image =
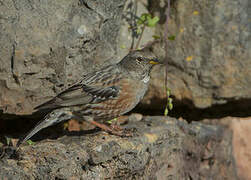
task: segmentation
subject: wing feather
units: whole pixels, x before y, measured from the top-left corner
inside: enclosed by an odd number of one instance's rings
[[[62,92],[52,99],[34,108],[39,110],[44,109],[52,109],[56,108],[73,106],[78,105],[82,105],[90,103],[96,103],[117,97],[119,93],[119,89],[116,85],[120,79],[120,75],[106,71],[103,71],[102,76],[99,76],[98,82],[90,82],[90,78],[91,79],[95,76],[97,76],[97,73],[93,73],[92,76],[89,75],[87,80],[83,80],[79,82]],[[113,77],[112,80],[106,77],[109,76]],[[116,80],[114,80],[114,77],[116,77]]]

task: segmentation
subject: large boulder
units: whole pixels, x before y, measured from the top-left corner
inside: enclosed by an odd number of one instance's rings
[[[106,65],[118,60],[114,59],[116,52],[117,38],[120,25],[121,16],[123,11],[125,1],[121,0],[105,0],[101,1],[83,0],[40,1],[18,0],[0,1],[0,112],[12,114],[31,114],[33,107],[38,104],[57,93],[79,79],[82,75],[91,71],[95,68],[99,68]]]
[[[251,149],[250,138],[251,140],[251,119],[250,117],[246,118],[230,117],[224,117],[226,118],[218,119],[207,119],[203,120],[204,122],[212,124],[220,124],[226,128],[227,128],[232,131],[232,144],[233,158],[234,156],[237,172],[239,179],[243,180],[247,180],[251,179]]]
[[[168,36],[173,40],[168,40],[167,50],[164,47],[164,42],[155,46],[155,51],[163,60],[167,51],[167,63],[168,75],[167,86],[172,90],[172,94],[175,98],[177,102],[186,103],[197,108],[206,108],[218,104],[223,104],[251,98],[251,26],[250,19],[251,5],[249,0],[243,0],[239,1],[233,0],[224,0],[220,1],[216,0],[208,1],[193,0],[191,1],[171,1],[171,6],[170,17],[168,27]],[[145,105],[149,105],[156,108],[161,107],[159,102],[164,103],[165,94],[164,89],[164,77],[165,67],[158,67],[153,74],[150,90],[143,103]],[[156,35],[163,35],[166,27],[165,20],[165,12],[167,5],[167,1],[161,1],[151,0],[148,7],[153,14],[161,17],[160,24],[156,29]],[[250,108],[250,103],[246,105],[246,109]],[[156,98],[160,100],[156,102]]]
[[[30,114],[34,106],[51,97],[79,79],[81,75],[111,63],[116,62],[126,54],[130,46],[130,33],[128,29],[128,24],[123,25],[119,35],[121,18],[125,2],[121,0],[101,1],[76,0],[55,2],[51,1],[45,2],[20,0],[22,1],[5,1],[0,4],[0,65],[0,112],[19,114]],[[250,40],[251,28],[248,17],[250,6],[247,0],[239,2],[233,1],[212,1],[205,3],[195,0],[194,2],[176,1],[172,4],[168,28],[170,36],[174,36],[175,40],[169,40],[167,49],[168,75],[167,86],[172,90],[172,94],[178,103],[185,104],[199,108],[206,108],[216,104],[221,104],[250,98],[251,92],[250,84],[251,66],[250,53],[251,45]],[[155,109],[161,109],[165,103],[164,80],[165,67],[157,67],[152,74],[152,79],[150,89],[142,104]],[[147,28],[142,43],[143,44],[149,41],[152,35],[159,35],[164,34],[165,26],[165,15],[166,3],[158,1],[150,1],[147,7],[155,15],[160,16],[160,24],[155,30]],[[155,53],[164,60],[165,55],[164,42],[155,45]],[[146,8],[139,2],[138,9],[138,15],[147,12]],[[121,51],[117,55],[117,48]],[[123,50],[121,46],[127,47]]]

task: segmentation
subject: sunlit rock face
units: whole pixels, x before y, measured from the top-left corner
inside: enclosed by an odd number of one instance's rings
[[[59,92],[70,84],[77,81],[82,75],[102,66],[113,63],[116,52],[116,43],[120,26],[121,17],[124,5],[124,0],[87,1],[70,0],[54,1],[35,1],[21,0],[19,1],[6,1],[0,4],[0,106],[0,110],[5,113],[16,114],[30,114],[34,106]]]
[[[167,60],[168,64],[167,85],[176,99],[183,104],[188,102],[197,108],[206,108],[218,104],[222,104],[251,98],[251,40],[250,5],[249,0],[238,1],[232,0],[214,1],[206,1],[193,0],[191,1],[172,1],[168,29],[168,38],[169,36],[167,51]],[[156,108],[162,103],[163,105],[165,96],[164,87],[164,67],[157,68],[152,74],[151,88],[143,103],[150,104],[153,108],[153,102],[155,102]],[[160,24],[155,30],[155,35],[160,35],[164,34],[165,26],[165,6],[162,1],[151,0],[149,9],[152,13],[161,17]],[[155,47],[156,54],[164,58],[165,54],[164,43]],[[156,99],[163,99],[157,102]]]

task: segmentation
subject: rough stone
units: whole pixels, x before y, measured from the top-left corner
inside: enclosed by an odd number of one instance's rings
[[[184,121],[166,117],[144,117],[141,121],[136,120],[126,125],[126,128],[135,128],[137,131],[136,135],[130,138],[123,138],[107,134],[103,132],[98,132],[91,134],[87,134],[83,132],[83,136],[76,136],[72,135],[60,137],[56,140],[44,140],[33,145],[22,145],[17,152],[17,157],[11,156],[9,158],[7,152],[0,162],[0,176],[7,179],[237,179],[232,153],[231,138],[231,132],[220,126],[197,123],[188,124]]]
[[[224,118],[215,120],[207,120],[208,123],[215,124],[220,124],[225,126],[231,130],[233,134],[232,142],[233,150],[233,155],[235,159],[236,167],[239,179],[243,180],[247,180],[251,179],[251,147],[250,143],[251,135],[251,119],[250,117],[246,118],[228,117]]]
[[[168,36],[174,36],[175,40],[169,40],[167,50],[167,63],[168,75],[167,86],[171,89],[172,93],[176,100],[184,104],[188,103],[197,108],[206,108],[216,104],[223,104],[234,101],[251,98],[251,39],[251,26],[250,22],[251,10],[251,4],[249,0],[227,0],[219,1],[215,0],[209,1],[191,0],[193,1],[171,1],[171,9],[168,27]],[[164,89],[164,67],[160,67],[152,74],[154,76],[148,96],[144,100],[143,104],[149,104],[159,106],[159,103],[152,104],[150,103],[156,101],[156,97],[161,100],[162,104],[166,101],[163,100],[165,94]],[[156,29],[156,34],[162,36],[165,30],[165,19],[166,1],[153,0],[149,2],[149,10],[155,15],[161,16],[160,24]],[[155,47],[155,52],[163,59],[165,56],[164,42]]]
[[[11,114],[31,114],[33,107],[46,99],[51,97],[69,85],[77,81],[82,75],[91,71],[95,68],[99,68],[113,62],[117,46],[117,37],[120,26],[121,17],[125,1],[121,0],[104,0],[100,1],[82,0],[73,0],[51,1],[8,0],[6,1],[0,1],[0,96],[0,111]]]
[[[0,1],[0,112],[12,114],[31,114],[33,107],[48,99],[78,80],[82,75],[102,66],[116,62],[127,53],[130,46],[131,35],[128,31],[128,25],[124,21],[121,29],[121,18],[125,2],[121,0],[110,0],[97,1],[83,0],[41,1],[31,2],[27,0]],[[175,40],[168,40],[167,61],[168,65],[167,84],[175,98],[175,102],[201,108],[206,108],[216,104],[221,104],[250,98],[251,92],[250,84],[251,50],[251,26],[248,18],[250,14],[250,4],[248,0],[230,1],[225,0],[220,2],[215,0],[208,2],[194,0],[192,1],[173,1],[171,9],[168,28],[170,36],[174,36]],[[165,67],[156,67],[153,73],[150,89],[141,105],[161,110],[165,104],[164,77]],[[152,39],[152,35],[162,35],[164,31],[166,1],[153,0],[145,7],[140,1],[138,5],[138,15],[145,13],[148,9],[151,13],[160,17],[160,24],[155,28],[146,28],[141,45]],[[156,53],[163,60],[165,55],[164,42],[154,47]],[[125,45],[126,49],[120,48]]]

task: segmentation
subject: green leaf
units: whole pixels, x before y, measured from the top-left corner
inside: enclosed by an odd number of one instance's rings
[[[169,97],[168,99],[168,103],[171,104],[172,104],[173,99]]]
[[[166,94],[167,92],[167,97],[169,98],[171,90],[168,88]]]
[[[112,120],[108,120],[107,122],[108,124],[112,124]]]
[[[169,109],[172,110],[173,108],[173,104],[169,104]]]
[[[26,142],[30,145],[34,145],[36,143],[31,140],[27,140]]]
[[[136,31],[137,34],[139,35],[142,31],[140,27],[138,27]]]
[[[151,14],[147,13],[144,13],[140,16],[145,20],[151,19],[152,15],[151,17]]]
[[[167,39],[171,40],[175,40],[176,36],[174,35],[172,35],[167,37],[169,38]]]
[[[171,95],[171,91],[168,87],[167,90],[165,87],[166,91],[167,101],[164,113],[164,114],[166,117],[170,109],[171,111],[173,108],[173,102],[172,104],[173,100],[170,96]]]
[[[141,25],[144,24],[144,21],[140,19],[137,21],[137,25]]]
[[[108,124],[112,124],[112,123],[117,121],[119,119],[115,118],[107,121]]]
[[[169,104],[168,102],[168,107],[171,111],[173,109],[173,105],[171,101]]]
[[[156,26],[157,22],[159,21],[159,17],[156,16],[152,18],[151,17],[147,19],[147,25],[148,27],[152,27]]]
[[[151,36],[155,39],[160,39],[160,36],[156,35]]]
[[[167,105],[164,112],[164,116],[167,116],[168,114],[168,110]]]
[[[137,22],[137,25],[140,25],[145,24],[145,23],[147,19],[147,14],[143,13],[145,14],[142,14],[139,18]]]
[[[147,13],[143,13],[143,15],[142,13],[137,22],[137,26],[138,25],[146,24],[148,27],[149,21],[155,21],[157,20],[153,20],[154,18],[152,20],[152,18],[151,14]]]
[[[120,47],[122,49],[126,49],[126,47],[123,43]]]

